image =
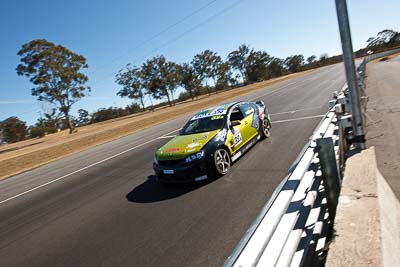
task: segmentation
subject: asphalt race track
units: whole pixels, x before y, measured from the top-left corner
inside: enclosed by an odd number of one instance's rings
[[[220,266],[226,259],[286,173],[318,123],[326,110],[333,91],[341,89],[345,81],[343,64],[338,64],[322,68],[306,75],[277,84],[240,98],[244,100],[264,99],[272,116],[273,125],[271,138],[260,142],[234,164],[229,174],[217,180],[198,184],[175,186],[158,185],[153,176],[152,163],[154,152],[163,144],[169,140],[190,116],[186,116],[142,131],[19,175],[0,181],[0,266],[207,266]]]

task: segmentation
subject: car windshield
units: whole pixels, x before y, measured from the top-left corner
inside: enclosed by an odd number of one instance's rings
[[[182,129],[180,133],[182,135],[186,135],[204,132],[212,131],[217,129],[221,129],[223,127],[225,120],[225,116],[223,115],[218,115],[214,116],[206,117],[195,119],[193,119],[187,122],[185,126]]]

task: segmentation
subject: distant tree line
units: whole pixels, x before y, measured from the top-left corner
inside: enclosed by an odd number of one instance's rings
[[[235,88],[289,74],[340,62],[343,59],[339,56],[330,57],[326,54],[321,55],[318,59],[315,55],[308,57],[306,62],[303,55],[293,55],[284,59],[271,56],[266,52],[253,49],[244,43],[235,50],[229,53],[225,60],[215,52],[208,49],[194,56],[191,62],[181,64],[169,61],[162,55],[151,58],[139,66],[129,64],[116,75],[116,83],[123,88],[116,94],[122,97],[127,97],[139,103],[142,109],[145,110],[145,99],[150,98],[157,100],[166,105],[173,106],[176,101],[193,100],[200,95],[217,93],[223,90]],[[176,92],[179,88],[185,89],[176,98]]]
[[[39,137],[65,129],[70,129],[70,134],[74,132],[75,127],[108,120],[136,113],[166,105],[173,106],[178,101],[193,100],[201,95],[217,93],[223,90],[231,89],[289,74],[337,63],[342,61],[342,55],[330,56],[323,54],[318,57],[314,54],[305,59],[303,55],[293,55],[284,59],[272,56],[264,51],[258,51],[245,44],[241,45],[224,59],[214,51],[207,50],[195,55],[191,61],[181,64],[167,60],[163,55],[157,56],[147,60],[140,66],[129,64],[116,75],[116,83],[122,87],[117,93],[118,96],[133,99],[133,103],[123,108],[112,107],[99,109],[92,113],[80,108],[76,117],[71,115],[71,107],[78,101],[90,93],[90,87],[86,86],[88,78],[81,70],[88,68],[85,57],[77,54],[60,45],[56,45],[46,40],[40,39],[31,41],[22,46],[18,53],[22,61],[16,68],[18,75],[27,76],[34,85],[31,92],[32,96],[37,96],[39,101],[45,101],[56,106],[51,111],[43,114],[34,125],[27,127],[25,122],[16,117],[10,117],[0,122],[0,141],[10,143],[19,141],[29,138]],[[367,40],[367,46],[355,52],[356,57],[387,50],[400,46],[400,33],[393,30],[385,29]],[[183,89],[179,96],[175,96],[179,88]],[[150,99],[151,105],[146,107],[146,99]],[[159,101],[157,105],[152,105],[152,99]]]

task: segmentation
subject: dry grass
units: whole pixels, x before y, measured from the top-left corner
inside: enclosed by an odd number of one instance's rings
[[[201,109],[227,101],[232,98],[252,92],[273,84],[306,74],[311,71],[306,71],[258,83],[208,96],[204,96],[197,100],[184,102],[173,107],[164,108],[160,108],[152,112],[148,112],[120,118],[90,125],[78,128],[77,132],[71,135],[66,131],[64,131],[46,136],[40,139],[33,139],[11,144],[0,146],[0,180],[45,164],[75,153],[85,150],[91,147],[111,141],[133,133],[138,131],[176,118],[185,114],[193,113]]]

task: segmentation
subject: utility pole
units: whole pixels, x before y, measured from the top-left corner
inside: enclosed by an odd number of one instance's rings
[[[360,103],[360,99],[358,87],[357,82],[354,58],[348,15],[346,0],[335,0],[338,20],[338,22],[341,39],[346,76],[349,90],[351,111],[352,115],[352,119],[353,133],[354,143],[357,147],[361,149],[365,149],[365,135],[363,125],[363,121]]]

